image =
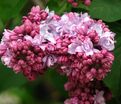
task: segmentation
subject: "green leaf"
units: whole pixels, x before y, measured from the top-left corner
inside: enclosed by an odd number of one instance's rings
[[[110,22],[116,21],[121,19],[121,0],[92,0],[92,3],[89,9],[89,12],[92,17],[95,18],[101,19],[105,21]]]
[[[106,85],[110,88],[113,93],[114,97],[118,97],[121,96],[121,28],[120,30],[121,25],[120,22],[116,22],[114,23],[110,23],[109,26],[113,32],[116,32],[116,39],[117,43],[116,41],[116,47],[114,51],[115,57],[114,64],[113,62],[112,70],[105,79],[104,81]]]
[[[0,18],[2,21],[6,21],[16,16],[18,15],[16,14],[19,14],[24,5],[27,3],[27,0],[0,0]]]
[[[26,81],[26,77],[25,79],[22,74],[15,74],[11,69],[7,68],[0,62],[0,91],[13,87],[18,86],[24,85],[22,84],[26,83],[27,79]]]
[[[57,14],[63,14],[63,13],[68,11],[71,10],[71,6],[69,6],[66,0],[52,0],[54,1],[50,0],[49,0],[46,6],[48,6],[50,10],[54,10]]]

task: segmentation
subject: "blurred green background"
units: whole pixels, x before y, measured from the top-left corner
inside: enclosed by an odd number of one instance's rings
[[[84,6],[86,5],[81,4],[76,8],[74,8],[64,0],[0,0],[0,38],[2,37],[2,33],[5,27],[6,28],[13,29],[16,25],[20,25],[21,23],[22,16],[27,15],[27,14],[34,5],[40,5],[41,8],[46,8],[47,6],[51,9],[49,10],[54,10],[56,13],[61,15],[65,12],[75,11],[76,12],[88,12],[91,16],[92,17],[98,19],[102,19],[107,24],[108,24],[110,29],[117,34],[116,37],[116,48],[114,52],[115,56],[115,60],[112,69],[111,73],[104,79],[105,84],[112,90],[113,94],[113,98],[111,102],[108,103],[111,104],[121,104],[120,100],[121,96],[121,0],[93,0],[91,6],[89,7]],[[63,104],[63,101],[68,97],[67,92],[64,91],[64,87],[63,86],[67,79],[66,78],[59,75],[59,74],[52,70],[48,70],[47,73],[46,72],[44,76],[41,76],[34,81],[29,81],[21,74],[16,74],[10,69],[9,69],[0,62],[0,104]]]

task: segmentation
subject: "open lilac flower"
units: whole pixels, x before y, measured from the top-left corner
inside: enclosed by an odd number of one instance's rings
[[[76,54],[76,52],[82,52],[82,47],[81,49],[82,42],[79,40],[76,41],[72,43],[68,46],[68,53],[72,54]]]
[[[90,39],[88,39],[84,40],[84,41],[81,47],[82,47],[83,53],[84,51],[86,55],[93,55],[94,50],[93,45],[93,44]]]
[[[53,55],[49,55],[45,56],[42,60],[44,63],[46,65],[49,67],[54,65],[57,61],[57,58]]]
[[[101,24],[97,24],[96,23],[92,24],[92,25],[88,31],[89,32],[95,30],[99,37],[102,36],[103,32],[103,29]]]
[[[95,101],[94,99],[94,104],[106,104],[104,96],[104,91],[96,91],[96,95],[94,97]]]
[[[7,50],[1,59],[3,63],[9,67],[10,69],[11,67],[10,63],[12,56],[9,51],[8,48]]]
[[[106,32],[102,34],[99,41],[99,45],[103,46],[101,47],[105,49],[106,49],[110,51],[114,50],[115,47],[114,44],[115,43],[114,38],[115,34],[110,32]]]
[[[11,39],[15,39],[19,36],[16,36],[16,33],[13,31],[5,29],[3,33],[4,37],[3,35],[2,41],[7,42],[13,40]]]
[[[96,49],[94,49],[93,44],[89,38],[88,38],[84,40],[84,42],[77,40],[75,40],[75,42],[70,44],[68,47],[68,53],[72,54],[76,54],[76,52],[82,52],[83,54],[83,52],[88,56],[89,55],[93,55],[94,52],[98,52],[98,50]]]
[[[44,25],[40,25],[40,34],[46,42],[46,40],[47,40],[54,44],[56,43],[56,41],[54,37],[53,33],[51,33],[52,29],[47,25],[46,24]]]

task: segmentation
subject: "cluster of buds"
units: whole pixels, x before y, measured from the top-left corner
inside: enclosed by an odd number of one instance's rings
[[[73,7],[77,7],[78,6],[80,2],[82,2],[87,6],[91,5],[91,0],[67,0],[67,2],[71,4]]]
[[[91,19],[87,13],[84,14],[80,13],[72,13],[74,12],[66,13],[61,16],[56,15],[53,11],[49,12],[49,9],[42,10],[37,6],[32,8],[28,16],[24,16],[22,21],[22,25],[16,27],[12,30],[5,29],[0,45],[0,54],[2,62],[8,67],[13,69],[16,73],[21,72],[25,75],[28,79],[33,80],[35,79],[37,75],[43,74],[48,68],[53,68],[62,75],[66,75],[69,81],[65,85],[65,90],[69,91],[70,99],[66,100],[64,104],[105,104],[106,98],[105,100],[104,94],[106,94],[102,84],[100,84],[101,88],[96,86],[98,82],[99,84],[105,77],[110,70],[114,59],[114,57],[111,51],[113,51],[115,42],[114,39],[115,34],[109,30],[107,26],[100,20],[95,20]]]
[[[69,91],[69,94],[70,98],[65,101],[64,104],[106,104],[106,101],[110,100],[112,96],[112,94],[108,88],[106,87],[102,81],[96,81],[90,82],[86,84],[84,84],[82,85],[77,82],[76,83],[74,82],[70,82],[72,81],[68,82],[65,85],[66,92],[67,91]]]

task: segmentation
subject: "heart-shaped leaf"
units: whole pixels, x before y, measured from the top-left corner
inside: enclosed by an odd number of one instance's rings
[[[117,20],[121,19],[121,0],[92,0],[92,3],[89,9],[90,15],[94,18],[102,19],[103,20],[109,22],[117,21]]]

